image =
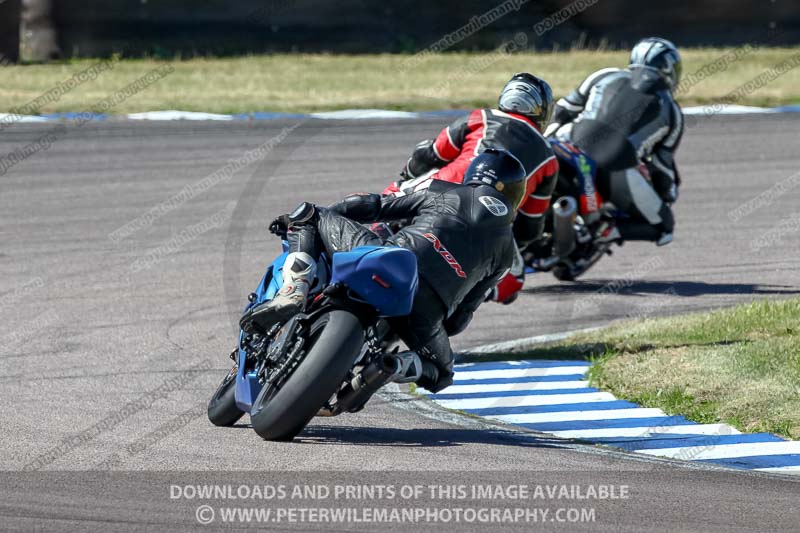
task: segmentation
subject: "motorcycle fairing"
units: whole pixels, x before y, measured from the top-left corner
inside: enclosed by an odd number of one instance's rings
[[[341,282],[347,285],[356,295],[376,309],[382,317],[403,316],[408,315],[411,311],[418,284],[417,258],[410,250],[398,247],[360,246],[350,251],[333,254],[331,283]]]
[[[246,353],[242,346],[245,334],[240,329],[239,338],[239,346],[237,356],[237,362],[238,366],[236,380],[235,399],[237,407],[244,412],[249,412],[262,387],[254,371],[246,371]],[[267,269],[255,291],[256,298],[245,309],[273,298],[282,285],[282,269],[288,254],[286,251],[279,255]]]
[[[596,189],[596,180],[597,166],[594,160],[577,147],[566,141],[550,139],[551,145],[559,161],[559,166],[568,165],[573,171],[577,177],[579,190],[579,208],[581,216],[585,216],[598,211],[604,202]]]

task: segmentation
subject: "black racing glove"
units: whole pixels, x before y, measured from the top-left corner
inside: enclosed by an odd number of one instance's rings
[[[411,156],[404,167],[400,172],[400,176],[403,181],[416,178],[424,174],[434,168],[439,168],[447,163],[438,159],[435,155],[431,156],[434,140],[429,139],[419,142],[416,146]],[[435,161],[430,161],[431,157],[434,157]]]
[[[287,238],[287,235],[289,223],[289,214],[285,214],[279,216],[272,220],[269,226],[269,231],[284,240]]]
[[[317,207],[312,203],[306,202],[302,202],[293,212],[276,217],[269,225],[269,231],[285,240],[290,225],[297,225],[309,223],[317,217]]]
[[[399,173],[401,180],[399,181],[407,181],[414,178],[411,174],[409,168],[412,162],[412,158],[409,158],[403,168]]]

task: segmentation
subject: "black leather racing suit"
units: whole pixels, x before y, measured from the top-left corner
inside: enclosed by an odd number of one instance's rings
[[[514,213],[504,196],[493,188],[485,185],[459,185],[435,180],[428,188],[400,197],[382,197],[378,195],[354,195],[328,208],[317,208],[315,217],[304,223],[290,226],[288,236],[291,251],[304,251],[316,259],[323,249],[329,254],[364,245],[392,245],[409,249],[417,255],[420,283],[411,314],[392,321],[393,328],[410,348],[435,363],[439,370],[438,383],[419,383],[435,393],[452,383],[453,357],[448,335],[460,334],[471,319],[472,315],[501,277],[510,267],[514,257],[514,242],[512,228]],[[411,223],[385,241],[360,223],[411,219]]]
[[[598,190],[602,196],[638,219],[640,225],[619,226],[624,239],[657,240],[660,235],[673,232],[674,220],[669,204],[676,201],[680,179],[674,157],[683,132],[683,119],[681,110],[673,98],[667,83],[656,70],[645,67],[630,69],[604,69],[592,74],[571,94],[559,100],[554,111],[553,121],[547,131],[574,143],[596,161],[601,172],[598,177]],[[646,163],[650,182],[636,170],[642,163]],[[641,221],[645,222],[653,229],[647,232],[641,228]]]

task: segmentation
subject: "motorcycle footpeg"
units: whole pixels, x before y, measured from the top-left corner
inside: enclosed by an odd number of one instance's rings
[[[347,288],[345,284],[341,283],[335,283],[330,285],[323,290],[322,294],[326,296],[334,296],[341,293],[346,291]]]
[[[591,241],[593,237],[591,233],[586,226],[576,225],[575,228],[576,234],[576,238],[577,242],[581,244],[585,244]]]

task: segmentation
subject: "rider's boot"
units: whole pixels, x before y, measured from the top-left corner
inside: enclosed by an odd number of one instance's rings
[[[400,361],[399,367],[389,381],[397,383],[410,383],[414,382],[432,392],[437,392],[452,383],[452,378],[443,380],[440,372],[436,364],[419,355],[413,351],[407,351],[394,354]]]
[[[603,244],[619,242],[622,238],[620,231],[613,223],[604,223],[598,230],[594,239],[595,243]]]
[[[394,375],[390,379],[391,382],[400,383],[410,383],[415,382],[421,377],[423,370],[423,362],[417,353],[413,351],[407,351],[393,354],[399,363]]]
[[[274,324],[287,319],[304,310],[310,287],[316,275],[316,263],[310,255],[304,252],[294,252],[287,255],[283,270],[283,286],[273,299],[253,308],[241,318],[240,325],[246,332],[250,333],[258,329],[265,332]]]

